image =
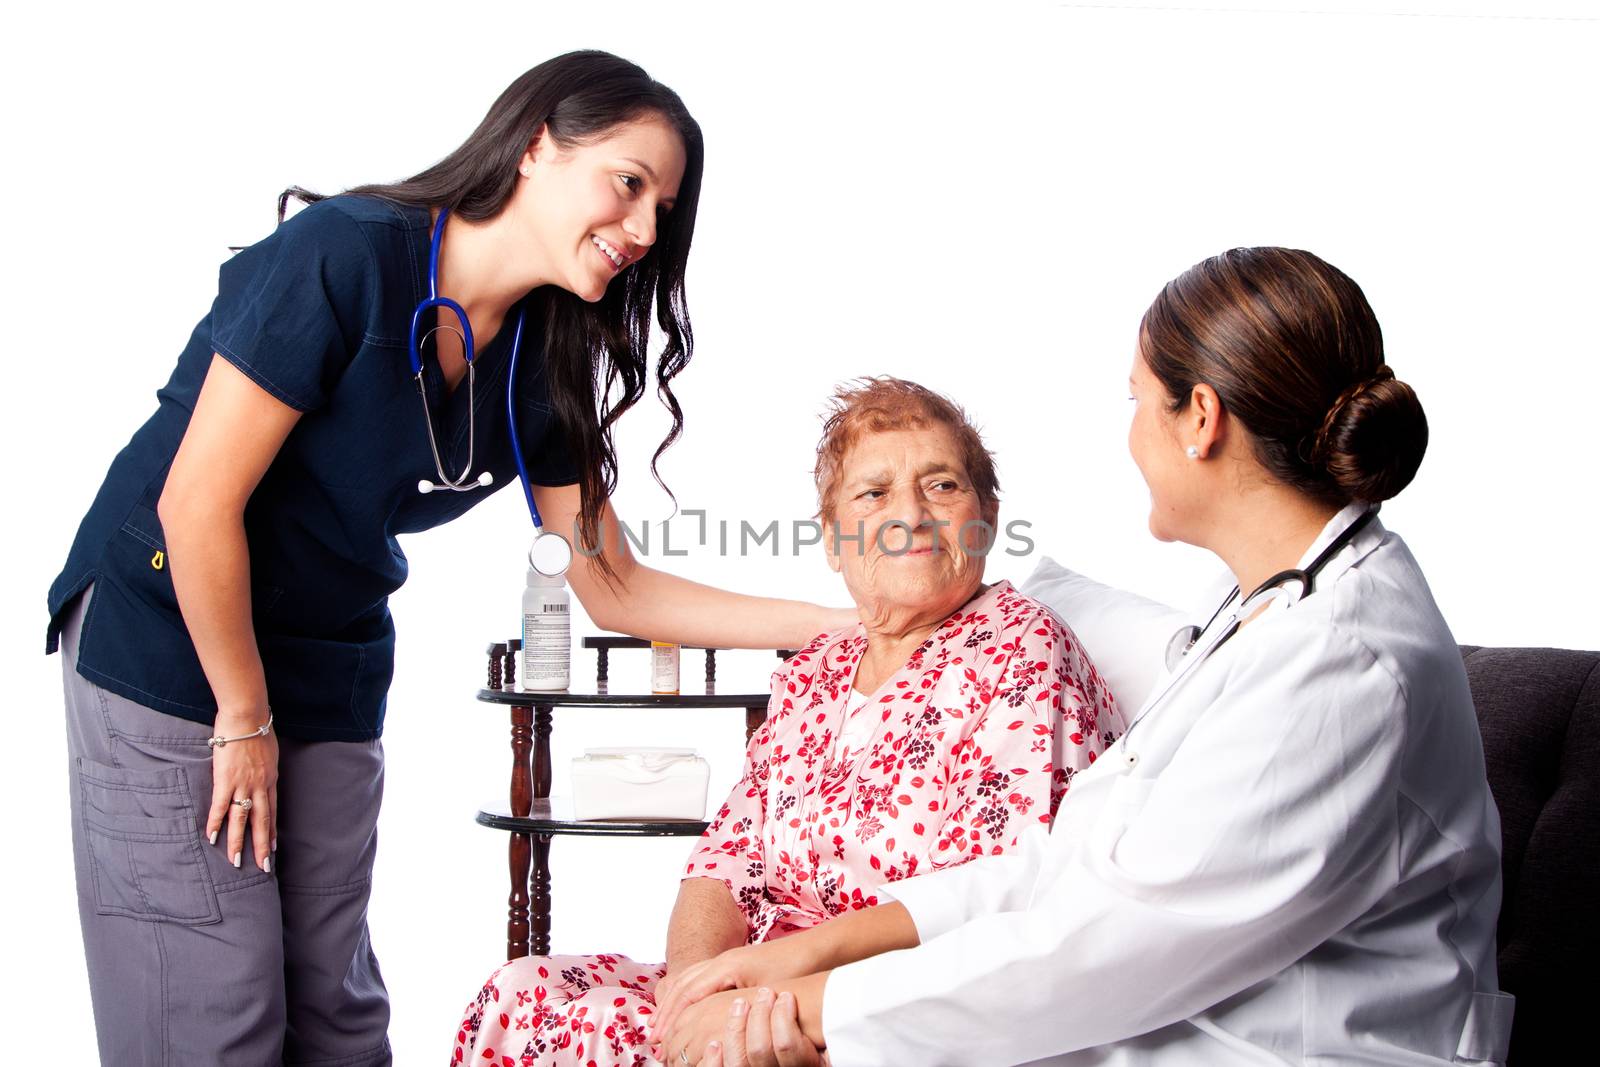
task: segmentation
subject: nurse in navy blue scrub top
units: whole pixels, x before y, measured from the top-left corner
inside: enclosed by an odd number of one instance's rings
[[[567,578],[600,628],[689,644],[795,648],[854,613],[712,589],[645,567],[629,554],[607,499],[617,477],[612,424],[654,384],[681,429],[669,383],[692,354],[683,280],[702,177],[701,131],[677,95],[618,57],[586,51],[548,60],[510,85],[462,147],[412,179],[319,200],[222,266],[217,299],[186,346],[153,414],[114,461],[49,594],[49,649],[63,648],[77,884],[100,1052],[104,1064],[388,1064],[388,1003],[365,924],[382,780],[381,730],[395,642],[386,598],[405,581],[407,562],[394,538],[447,522],[516,480],[504,392],[515,321],[524,316],[515,418],[546,529],[576,532],[585,549]],[[477,345],[475,388],[468,388],[460,336],[440,328],[424,348],[424,383],[445,476],[490,471],[491,488],[419,493],[437,471],[408,356],[412,311],[427,294],[430,237],[441,210],[447,210],[437,289],[466,309]],[[653,314],[666,337],[653,384],[645,361]]]

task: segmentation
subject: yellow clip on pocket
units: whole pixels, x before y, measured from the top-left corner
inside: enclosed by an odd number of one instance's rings
[[[163,569],[164,565],[164,552],[158,549],[149,561],[153,569],[159,571]]]

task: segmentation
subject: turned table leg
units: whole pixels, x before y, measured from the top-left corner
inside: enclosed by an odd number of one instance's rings
[[[552,780],[552,768],[550,748],[550,739],[553,722],[552,706],[538,705],[534,707],[532,773],[534,798],[549,798]]]
[[[511,888],[507,934],[506,958],[511,959],[523,958],[529,954],[529,898],[528,891],[530,868],[530,835],[523,833],[511,833],[509,849]]]
[[[509,868],[511,890],[508,900],[507,959],[526,957],[529,951],[529,885],[531,841],[529,833],[511,833],[509,844]],[[530,761],[532,745],[532,709],[514,705],[511,710],[511,745],[513,753],[510,793],[510,811],[514,817],[527,817],[531,809],[533,786]]]
[[[532,915],[531,948],[534,955],[547,957],[550,953],[551,909],[549,858],[552,836],[547,834],[534,834],[533,839],[533,866],[531,887]]]
[[[551,908],[549,857],[552,836],[547,834],[533,834],[532,840],[531,923],[531,950],[533,955],[546,956],[550,954]],[[553,723],[552,706],[540,705],[534,708],[532,774],[533,790],[535,798],[549,798],[552,781],[552,764],[550,750],[550,739]]]

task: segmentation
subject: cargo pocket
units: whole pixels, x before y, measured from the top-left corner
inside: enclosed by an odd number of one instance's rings
[[[207,869],[183,768],[136,770],[113,767],[78,758],[75,768],[81,805],[82,826],[98,914],[123,916],[145,921],[198,925],[219,922],[221,917],[215,887]]]

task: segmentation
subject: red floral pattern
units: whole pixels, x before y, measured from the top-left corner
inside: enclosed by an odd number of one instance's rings
[[[621,955],[529,957],[509,962],[493,973],[468,1009],[456,1036],[451,1064],[479,1067],[533,1067],[554,1064],[617,1067],[643,1067],[659,1063],[649,1053],[645,1027],[654,1009],[654,986],[665,973],[665,965],[642,966],[622,956]]]
[[[767,720],[748,746],[744,773],[691,855],[684,877],[713,877],[726,884],[748,922],[751,943],[812,927],[843,911],[875,905],[880,885],[1007,850],[1031,823],[1049,824],[1074,772],[1091,763],[1124,727],[1107,687],[1069,630],[1041,605],[1000,581],[955,613],[858,709],[849,733],[864,743],[841,746],[856,668],[868,643],[862,625],[820,636],[774,674]],[[642,1034],[664,966],[643,966],[620,956],[526,958],[506,964],[485,984],[458,1031],[454,1063],[507,1067],[553,1064],[637,1065],[651,1063]]]

